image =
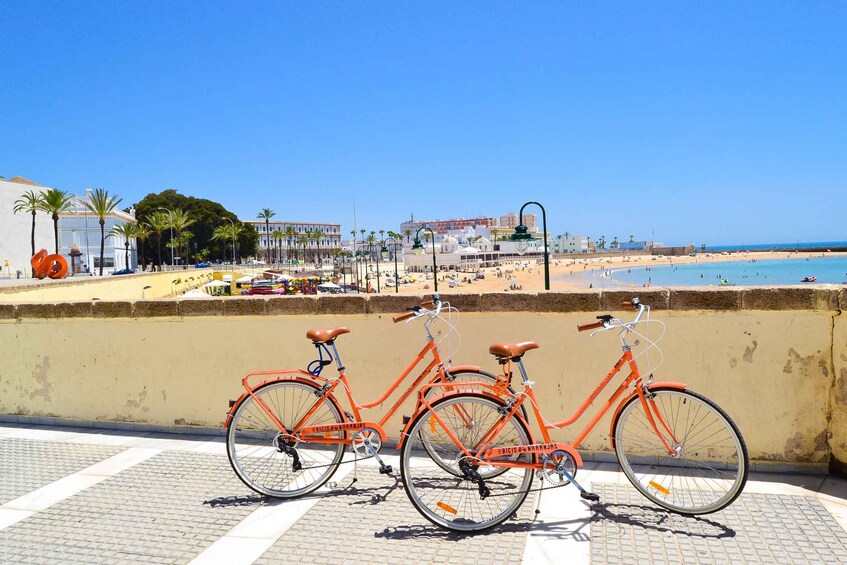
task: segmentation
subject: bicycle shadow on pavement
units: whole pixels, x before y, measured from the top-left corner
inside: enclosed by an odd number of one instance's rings
[[[505,533],[526,533],[534,530],[533,524],[529,522],[515,522],[504,524],[483,532],[458,532],[446,530],[433,525],[417,525],[386,527],[382,532],[375,532],[373,537],[382,539],[397,540],[423,539],[428,540],[440,540],[458,542],[465,539],[472,538],[501,535]]]
[[[604,504],[596,503],[591,506],[592,514],[590,520],[592,524],[605,520],[620,526],[629,526],[666,533],[677,534],[706,539],[719,539],[732,538],[736,536],[736,530],[717,521],[696,516],[687,516],[655,508],[650,506],[615,503]]]

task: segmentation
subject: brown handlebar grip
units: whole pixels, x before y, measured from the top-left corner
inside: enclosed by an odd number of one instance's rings
[[[393,322],[396,323],[407,320],[415,316],[415,312],[407,312],[394,317],[393,318]]]
[[[577,325],[577,327],[580,332],[589,330],[603,328],[605,324],[601,321],[597,322]]]
[[[429,301],[421,303],[421,306],[428,309],[431,308],[433,308],[435,305],[436,304],[432,301]]]
[[[623,301],[621,304],[622,308],[626,310],[634,310],[637,308],[629,301]]]

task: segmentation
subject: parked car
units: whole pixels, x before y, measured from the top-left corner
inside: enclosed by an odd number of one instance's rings
[[[202,262],[200,263],[198,263],[194,266],[197,268],[207,268],[211,267],[210,263]]]
[[[112,272],[112,275],[118,275],[133,274],[136,272],[132,269],[123,269]]]

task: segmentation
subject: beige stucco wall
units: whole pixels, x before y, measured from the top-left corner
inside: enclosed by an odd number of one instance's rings
[[[416,301],[409,297],[333,297],[329,296],[193,301],[154,301],[0,305],[0,414],[55,417],[93,421],[125,421],[169,426],[176,425],[219,426],[223,421],[229,399],[239,396],[241,376],[250,371],[306,366],[316,352],[304,335],[309,328],[345,325],[353,331],[339,338],[338,345],[360,403],[375,400],[424,344],[421,323],[392,324],[391,315]],[[832,453],[838,461],[847,462],[847,326],[839,309],[847,291],[832,290],[825,293],[654,292],[643,297],[657,306],[652,316],[665,322],[667,332],[660,345],[665,358],[656,372],[656,380],[680,380],[719,403],[739,425],[755,460],[827,465]],[[453,363],[473,363],[495,373],[499,368],[486,351],[492,342],[534,339],[542,349],[527,353],[526,364],[547,418],[560,420],[571,414],[602,378],[621,352],[618,341],[612,331],[592,337],[574,328],[620,302],[619,292],[507,296],[470,295],[450,297],[460,309],[461,350],[451,356]],[[583,445],[589,451],[608,449],[609,417],[605,418]],[[559,433],[559,438],[572,439],[587,419],[581,419],[573,428]],[[390,437],[399,436],[400,414],[386,426]],[[394,397],[368,415],[376,420],[394,401]],[[460,344],[454,339],[441,345],[445,356]],[[653,367],[659,364],[659,356],[650,354]],[[602,394],[594,406],[600,406],[607,396]],[[410,402],[400,413],[410,414]],[[646,357],[639,360],[646,372]]]

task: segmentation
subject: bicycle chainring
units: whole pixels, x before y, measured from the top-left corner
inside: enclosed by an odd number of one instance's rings
[[[354,434],[352,438],[351,448],[359,457],[364,458],[371,457],[375,453],[379,452],[382,444],[380,436],[378,432],[372,428],[364,428]]]
[[[562,471],[565,471],[575,478],[577,470],[575,459],[567,451],[557,450],[545,456],[542,468],[538,473],[540,479],[554,486],[565,486],[570,484],[570,480],[566,478]]]

